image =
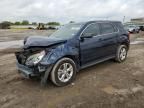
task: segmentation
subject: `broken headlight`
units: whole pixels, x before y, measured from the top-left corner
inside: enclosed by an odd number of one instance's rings
[[[28,65],[33,66],[31,65],[35,65],[40,62],[45,55],[45,51],[41,51],[41,52],[34,54],[28,57],[28,59],[27,59],[25,64]]]

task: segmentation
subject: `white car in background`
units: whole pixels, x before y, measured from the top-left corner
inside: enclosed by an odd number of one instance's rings
[[[130,33],[139,33],[139,27],[135,26],[125,26],[124,28]]]

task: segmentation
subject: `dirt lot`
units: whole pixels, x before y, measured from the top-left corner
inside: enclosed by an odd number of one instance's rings
[[[0,51],[0,102],[0,108],[56,108],[54,107],[61,108],[144,108],[144,43],[136,42],[140,40],[144,40],[144,33],[139,33],[141,34],[131,35],[131,40],[134,41],[131,46],[128,56],[128,58],[125,62],[120,64],[116,63],[111,60],[94,66],[83,70],[78,73],[75,82],[65,87],[55,87],[49,82],[46,88],[42,88],[38,80],[31,80],[25,79],[18,74],[16,68],[15,62],[15,58],[12,50],[10,49],[6,52]],[[0,31],[0,40],[6,41],[11,40],[17,39],[21,39],[30,33],[34,35],[43,34],[47,35],[48,31],[28,31],[22,31],[17,33],[17,31],[13,32],[14,31]],[[2,34],[5,34],[3,38]],[[17,34],[16,36],[13,34]]]
[[[22,29],[17,30],[17,29],[4,30],[0,29],[0,42],[6,41],[19,40],[23,39],[24,37],[31,36],[35,36],[39,35],[46,36],[50,35],[54,30],[26,30],[28,29],[24,30],[20,30]]]

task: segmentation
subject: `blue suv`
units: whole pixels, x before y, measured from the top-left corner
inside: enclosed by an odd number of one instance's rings
[[[74,80],[75,77],[77,72],[82,69],[96,64],[110,59],[114,59],[116,61],[120,63],[126,60],[128,50],[130,41],[128,32],[125,30],[121,22],[117,21],[88,21],[90,22],[77,23],[73,23],[63,26],[49,37],[36,36],[32,37],[28,37],[24,39],[24,44],[23,48],[19,51],[15,53],[17,61],[17,64],[18,70],[24,77],[28,78],[39,77],[41,80],[41,84],[45,85],[46,84],[48,79],[49,79],[57,86],[64,86],[70,83]]]

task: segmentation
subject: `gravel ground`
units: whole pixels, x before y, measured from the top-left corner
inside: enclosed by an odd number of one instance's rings
[[[144,108],[144,43],[137,43],[131,45],[129,52],[128,57],[126,61],[120,64],[113,61],[112,60],[101,63],[86,69],[82,70],[78,73],[75,81],[71,84],[65,87],[55,87],[49,81],[47,87],[44,88],[40,86],[39,80],[33,80],[25,79],[18,74],[16,69],[15,60],[14,53],[13,55],[14,49],[9,49],[1,50],[0,53],[0,108]],[[0,35],[5,34],[4,37],[8,39],[4,39],[1,35],[0,40],[7,41],[12,39],[19,38],[17,40],[21,39],[28,34],[35,32],[36,35],[41,34],[47,34],[48,31],[22,31],[18,34],[15,30],[16,38],[13,34],[13,31],[8,31],[4,32],[4,31],[0,31]],[[137,34],[131,35],[131,40],[134,41],[142,40],[144,37],[144,33]]]

